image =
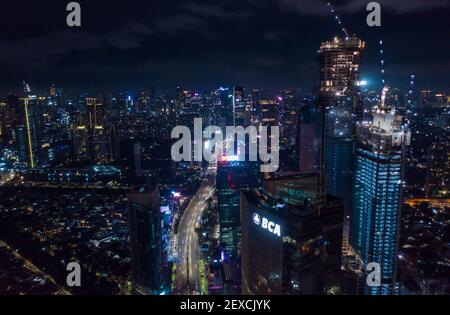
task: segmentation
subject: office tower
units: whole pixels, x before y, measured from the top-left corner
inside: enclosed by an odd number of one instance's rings
[[[278,126],[279,121],[278,108],[278,104],[275,100],[271,100],[263,99],[258,101],[258,105],[260,109],[260,119],[261,125],[266,126]]]
[[[74,127],[74,133],[73,137],[74,145],[74,151],[75,157],[77,161],[88,161],[90,157],[89,134],[89,132],[85,125],[78,125]]]
[[[444,197],[450,189],[450,144],[444,141],[442,142],[432,142],[428,149],[427,162],[426,174],[425,191],[428,197],[435,196],[440,196]]]
[[[128,139],[121,142],[120,147],[120,165],[124,171],[124,175],[133,178],[138,178],[142,176],[142,155],[140,142],[132,139]]]
[[[215,92],[215,96],[217,100],[215,102],[215,109],[217,116],[217,120],[219,120],[217,124],[220,127],[230,126],[234,125],[233,104],[233,92],[227,87],[219,87]]]
[[[246,119],[246,106],[245,91],[243,87],[235,86],[233,88],[233,96],[232,100],[233,104],[233,125],[236,126],[247,126],[248,124],[247,120]]]
[[[158,179],[161,184],[166,183],[171,183],[175,180],[176,174],[176,164],[173,160],[171,154],[171,150],[174,140],[161,140],[156,146],[149,151],[147,156],[151,158],[147,160],[146,169],[155,171],[155,174],[158,174]]]
[[[110,119],[107,124],[108,132],[107,131],[108,139],[109,153],[109,157],[110,161],[118,162],[120,157],[120,139],[119,120],[117,119]]]
[[[129,215],[129,227],[132,261],[132,276],[134,289],[139,293],[144,294],[160,294],[163,290],[163,262],[161,220],[161,216],[158,185],[154,182],[148,181],[148,182],[127,194]]]
[[[42,116],[41,109],[42,105],[38,97],[34,96],[22,98],[23,103],[19,111],[19,120],[20,122],[16,129],[16,133],[19,156],[19,161],[22,162],[27,163],[28,167],[33,168],[37,167],[40,163],[40,159],[42,146],[41,132],[42,124]]]
[[[331,41],[323,42],[318,52],[319,69],[320,67],[317,105],[320,112],[315,118],[321,130],[316,129],[316,133],[319,137],[318,156],[318,167],[323,179],[325,180],[328,193],[343,199],[345,207],[345,218],[349,216],[351,201],[351,187],[353,152],[355,138],[356,122],[363,120],[363,107],[362,96],[360,92],[360,69],[365,43],[357,37],[342,38],[336,37]],[[345,234],[344,238],[347,243],[349,224],[347,219],[344,223]]]
[[[299,173],[303,174],[307,174],[314,173],[319,171],[318,164],[318,150],[317,148],[319,136],[316,133],[316,129],[314,125],[314,121],[315,113],[319,110],[311,104],[308,104],[300,110],[299,117],[299,129],[298,148],[299,152],[298,167]]]
[[[56,92],[57,92],[56,99],[57,97],[57,103],[58,107],[63,107],[65,104],[65,97],[63,89],[59,88],[58,88]]]
[[[175,106],[176,111],[178,112],[182,110],[184,108],[185,104],[185,99],[182,87],[178,86],[176,89]]]
[[[420,91],[419,103],[419,107],[422,108],[426,108],[431,106],[432,100],[432,91],[429,89],[425,89]]]
[[[86,107],[88,118],[89,128],[93,129],[97,126],[103,126],[104,124],[105,113],[103,105],[102,101],[101,103],[98,98],[91,97],[87,97],[85,100]]]
[[[249,189],[243,191],[241,197],[242,237],[242,294],[325,294],[328,288],[335,285],[335,275],[339,273],[341,262],[342,230],[343,204],[341,199],[322,195],[318,174],[282,176],[263,180],[263,190]]]
[[[15,144],[15,139],[16,135],[15,131],[18,124],[20,101],[18,97],[14,95],[9,94],[6,101],[6,107],[3,107],[3,117],[2,121],[3,125],[3,144]]]
[[[353,112],[353,97],[350,96],[337,98],[337,102],[335,106],[331,106],[327,111],[325,119],[324,152],[324,165],[327,188],[327,193],[344,199],[346,212],[350,211],[351,197],[352,173],[352,166],[355,137],[356,123],[355,116]]]
[[[274,134],[271,133],[272,127],[279,127],[279,105],[278,100],[262,99],[258,101],[259,113],[260,111],[259,126],[256,127],[260,129],[263,127],[267,127],[268,136],[267,143],[267,148],[263,148],[263,150],[268,150],[266,151],[271,153],[272,149],[279,150],[279,143],[274,142]],[[268,172],[263,174],[265,176],[270,176],[274,174]]]
[[[138,113],[142,113],[150,111],[149,105],[150,105],[149,99],[150,100],[148,93],[145,91],[141,91],[138,95],[137,100],[135,104],[135,112]]]
[[[241,228],[240,211],[240,193],[241,189],[252,187],[257,187],[259,172],[259,167],[253,162],[238,161],[235,156],[224,156],[218,161],[217,170],[217,177],[216,182],[218,194],[218,204],[220,231],[220,241],[222,246],[230,256],[235,256],[239,253]]]
[[[90,145],[91,147],[90,152],[92,161],[98,163],[108,163],[108,140],[107,133],[105,128],[106,122],[106,115],[105,108],[103,104],[98,98],[92,97],[86,97],[85,101],[88,123],[89,132],[90,136]]]
[[[55,97],[57,95],[56,88],[55,84],[52,84],[50,87],[50,95],[51,97]]]
[[[285,172],[297,172],[299,169],[299,150],[300,148],[299,143],[300,130],[299,132],[300,122],[300,111],[304,104],[300,102],[298,94],[295,89],[283,89],[277,99],[280,109],[279,113],[280,117],[280,171]]]
[[[368,294],[391,294],[395,292],[399,226],[400,222],[400,210],[403,174],[403,162],[405,151],[405,147],[410,141],[410,133],[405,126],[402,126],[402,117],[396,114],[395,109],[388,108],[385,104],[387,88],[384,88],[381,99],[381,104],[372,112],[373,120],[369,122],[362,122],[357,125],[357,140],[354,163],[353,206],[350,227],[350,245],[365,267],[372,262],[380,264],[381,270],[381,286],[373,286],[365,288]]]

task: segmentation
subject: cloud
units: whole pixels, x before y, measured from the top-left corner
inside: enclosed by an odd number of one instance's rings
[[[197,17],[186,14],[178,14],[170,17],[166,17],[158,19],[155,23],[156,27],[156,31],[161,32],[172,33],[176,33],[180,31],[193,30],[205,27],[205,23]]]
[[[324,1],[310,0],[278,0],[282,7],[289,9],[293,8],[299,13],[303,15],[324,16],[328,15],[328,11],[326,3]]]
[[[450,7],[450,0],[378,0],[382,10],[386,10],[398,14],[403,14],[447,7]],[[325,16],[330,14],[327,5],[327,1],[307,0],[277,0],[281,6],[288,9],[293,8],[299,13],[303,15]],[[366,9],[367,4],[371,1],[365,0],[347,0],[343,1],[331,1],[338,12],[343,13],[352,13],[359,12]]]
[[[132,24],[128,24],[120,28],[101,34],[97,34],[79,31],[65,30],[54,32],[46,36],[42,36],[12,41],[0,41],[0,62],[12,66],[22,68],[35,67],[37,66],[42,67],[51,64],[61,56],[67,53],[89,51],[110,47],[121,50],[126,50],[140,46],[144,34],[150,34],[154,32],[152,29],[144,25]]]
[[[237,12],[225,10],[223,7],[215,5],[207,4],[203,4],[190,2],[183,6],[184,9],[190,12],[203,16],[223,19],[244,18],[250,15],[250,13],[245,11],[241,11]]]

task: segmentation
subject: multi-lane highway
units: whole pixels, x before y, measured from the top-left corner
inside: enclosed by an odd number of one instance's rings
[[[177,274],[175,287],[177,292],[182,293],[194,294],[198,292],[198,281],[199,277],[197,269],[198,262],[201,258],[201,254],[199,250],[198,241],[198,236],[195,230],[207,205],[206,201],[213,195],[215,187],[214,182],[214,178],[210,177],[207,182],[202,185],[190,202],[188,206],[185,210],[180,220],[177,239],[178,255],[177,260]]]

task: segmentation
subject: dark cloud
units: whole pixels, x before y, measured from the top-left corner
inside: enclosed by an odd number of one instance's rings
[[[214,5],[206,3],[190,2],[183,6],[187,11],[198,14],[204,16],[215,18],[228,19],[244,18],[250,15],[250,12],[242,11],[228,10],[218,5]]]
[[[25,79],[37,85],[48,86],[48,82],[61,82],[69,86],[84,85],[90,90],[102,84],[106,87],[152,84],[170,86],[181,84],[195,87],[210,86],[216,82],[252,86],[295,86],[312,87],[316,84],[317,74],[316,52],[321,42],[341,33],[329,11],[326,1],[312,0],[188,0],[143,1],[131,0],[124,2],[101,0],[81,0],[83,27],[74,30],[65,25],[66,14],[64,1],[48,0],[37,2],[26,0],[2,2],[0,14],[0,64],[2,68],[0,87],[16,85]],[[335,0],[334,4],[349,31],[363,38],[367,42],[362,74],[375,77],[379,72],[378,66],[377,41],[385,39],[387,71],[402,84],[409,71],[416,72],[418,80],[426,84],[448,85],[447,67],[450,47],[445,40],[449,36],[448,1],[436,0],[380,0],[383,9],[382,28],[369,28],[365,22],[367,0]]]
[[[398,14],[402,14],[442,8],[446,7],[450,7],[450,1],[446,0],[378,0],[382,10],[387,10]],[[327,7],[327,1],[309,0],[278,0],[283,7],[288,8],[293,8],[300,14],[318,16],[324,16],[329,14]],[[367,4],[372,1],[364,0],[343,0],[339,1],[330,1],[339,13],[352,13],[359,12],[366,9]]]

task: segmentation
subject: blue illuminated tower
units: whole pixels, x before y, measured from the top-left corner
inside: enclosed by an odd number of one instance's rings
[[[358,123],[357,128],[357,138],[354,167],[353,201],[350,228],[350,245],[365,268],[371,261],[380,264],[381,270],[381,286],[366,287],[366,294],[393,294],[396,280],[396,263],[398,248],[398,236],[400,221],[400,209],[403,173],[403,159],[406,145],[410,143],[410,134],[406,126],[402,126],[402,116],[396,114],[395,109],[389,109],[383,104],[388,89],[384,87],[381,104],[372,113],[373,121]]]

